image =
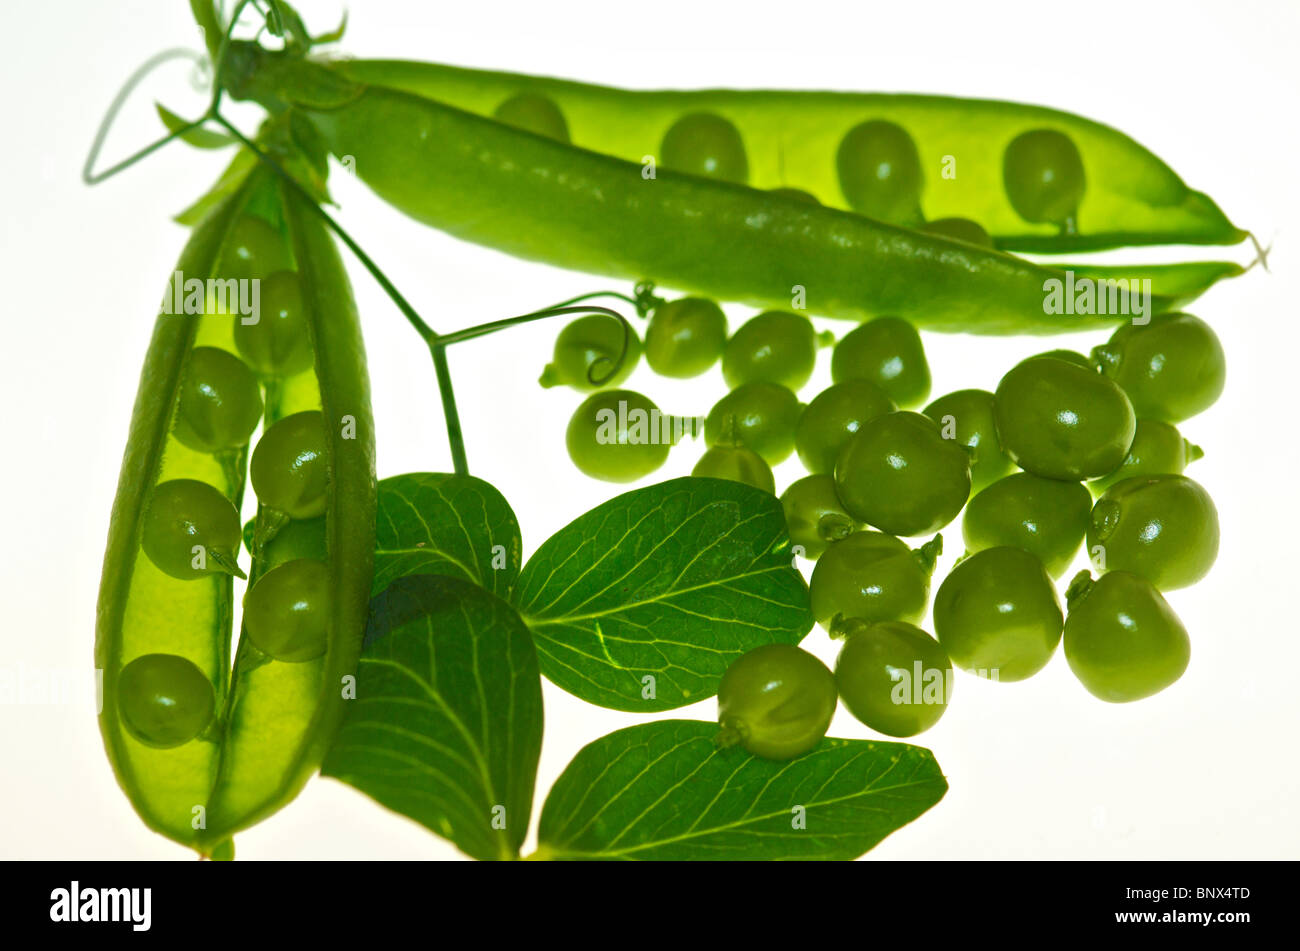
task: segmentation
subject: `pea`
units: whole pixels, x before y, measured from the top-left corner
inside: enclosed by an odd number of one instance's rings
[[[257,380],[246,365],[230,353],[214,347],[197,347],[192,350],[180,387],[173,433],[182,444],[202,452],[213,453],[234,450],[244,446],[260,421],[263,405]]]
[[[538,135],[554,139],[567,144],[571,140],[566,120],[557,105],[548,97],[532,93],[519,93],[505,100],[494,111],[494,119]]]
[[[843,449],[834,468],[837,491],[847,511],[862,522],[894,535],[911,536],[936,532],[958,515],[970,493],[969,456],[964,448],[942,437],[938,425],[922,414],[900,411],[879,416],[864,423]]]
[[[967,449],[970,459],[972,491],[977,492],[1012,472],[1017,467],[1003,450],[997,435],[994,409],[995,399],[993,394],[985,390],[969,389],[952,392],[937,399],[924,409],[924,414],[939,424],[942,436]]]
[[[747,321],[726,344],[722,356],[723,375],[729,388],[733,389],[747,383],[758,382],[777,383],[796,391],[808,381],[814,368],[817,349],[830,341],[830,334],[818,334],[807,317],[784,311],[766,311]]]
[[[1020,681],[1034,674],[1047,664],[1062,636],[1063,614],[1052,580],[1037,557],[1019,548],[999,547],[983,550],[959,562],[936,592],[933,617],[936,635],[956,666],[1001,681]]]
[[[538,382],[544,387],[564,385],[586,392],[619,385],[632,374],[642,353],[641,342],[634,331],[609,316],[590,314],[569,322],[556,337],[552,362],[546,365]],[[615,371],[615,364],[621,354],[623,358]]]
[[[755,382],[742,385],[725,396],[712,408],[705,421],[705,442],[711,447],[733,439],[756,452],[770,465],[776,465],[785,460],[793,451],[795,430],[802,408],[793,392],[779,383]]]
[[[810,601],[815,620],[834,637],[844,636],[843,623],[849,620],[919,622],[926,610],[935,560],[942,550],[942,538],[938,536],[918,550],[912,551],[898,538],[878,532],[855,532],[830,544],[818,560],[810,582]]]
[[[881,388],[898,407],[906,409],[920,406],[927,400],[931,386],[931,375],[919,334],[911,323],[895,317],[881,317],[857,327],[838,342],[833,351],[831,366],[832,379],[836,384],[853,379],[866,379]]]
[[[211,721],[215,710],[215,692],[211,682],[194,663],[176,654],[152,653],[137,657],[121,669],[118,685],[118,705],[124,725],[132,737],[151,748],[167,749],[179,746],[197,737]]]
[[[1180,422],[1198,414],[1216,402],[1223,391],[1226,373],[1225,356],[1218,338],[1208,324],[1192,315],[1173,313],[1155,317],[1146,326],[1126,325],[1115,332],[1107,343],[1094,349],[1093,355],[1105,374],[1116,381],[1128,396],[1139,416],[1174,423]]]
[[[805,204],[820,205],[819,200],[807,191],[801,189],[789,187],[780,187],[769,190],[770,195],[778,196]]]
[[[712,113],[691,113],[677,120],[664,135],[661,147],[662,162],[665,167],[698,176],[743,184],[748,181],[749,169],[743,142],[735,125],[725,118]]]
[[[325,652],[330,612],[330,575],[328,567],[316,559],[296,559],[271,569],[251,586],[244,600],[244,624],[248,637],[259,650],[278,661],[296,663],[316,659]]]
[[[1136,418],[1133,407],[1123,390],[1107,377],[1069,361],[1052,357],[1033,357],[1017,365],[1000,380],[995,396],[995,417],[999,439],[1006,452],[1023,469],[1043,477],[1074,481],[1103,476],[1115,470],[1123,461],[1136,433]]]
[[[1079,151],[1070,137],[1056,130],[1040,129],[1023,133],[1015,138],[1006,148],[1003,159],[1003,181],[1008,199],[1018,214],[1028,222],[1060,225],[1064,233],[1074,233],[1077,229],[1078,208],[1085,191],[1085,174]]]
[[[775,495],[775,480],[771,469],[757,453],[741,445],[720,445],[707,449],[692,471],[692,475],[734,481],[749,485]]]
[[[256,215],[246,214],[236,220],[225,240],[223,253],[218,268],[219,277],[226,280],[262,280],[276,271],[290,267],[292,263],[284,236],[264,219]]]
[[[885,621],[869,624],[858,623],[846,639],[836,662],[835,679],[840,698],[855,718],[875,731],[894,737],[913,736],[932,727],[945,712],[952,694],[952,664],[942,646],[925,632],[912,624],[898,621]]]
[[[918,151],[910,135],[900,126],[888,121],[872,120],[853,127],[845,136],[838,149],[836,161],[840,185],[848,205],[860,214],[883,221],[909,225],[921,221],[920,197],[923,179]]]
[[[833,476],[815,473],[798,480],[790,485],[780,497],[789,534],[797,553],[808,559],[818,559],[830,544],[847,537],[861,527],[844,509],[836,493]]]
[[[318,411],[307,411],[284,417],[265,431],[253,451],[250,468],[251,482],[259,501],[268,508],[294,519],[312,518],[325,514],[329,477],[324,416]]]
[[[774,760],[792,759],[813,749],[825,735],[835,710],[837,701],[835,680],[829,669],[813,655],[793,645],[771,644],[749,650],[730,665],[719,683],[718,704],[720,731],[717,741],[721,747],[737,744],[752,754]]]
[[[1207,491],[1196,482],[1180,474],[1130,478],[1114,485],[1101,496],[1093,510],[1087,534],[1088,548],[1098,572],[1127,571],[1145,578],[1164,591],[1189,586],[1207,575],[1217,557],[1220,531],[1217,510]]]
[[[675,378],[691,378],[705,372],[717,362],[723,353],[727,337],[727,321],[724,313],[714,301],[697,297],[686,297],[660,305],[650,318],[645,335],[645,352],[648,365],[658,374]]]
[[[645,396],[631,390],[608,390],[592,394],[575,411],[566,430],[566,444],[570,457],[579,470],[591,477],[612,482],[632,482],[651,474],[666,461],[672,442],[664,439],[663,417],[657,406]]]
[[[921,225],[919,229],[926,233],[933,234],[981,247],[992,249],[994,245],[992,238],[984,228],[976,222],[965,218],[951,217],[929,221]]]
[[[238,513],[229,499],[211,485],[196,480],[178,479],[161,483],[154,489],[142,527],[141,546],[153,564],[169,576],[183,580],[191,580],[215,574],[231,574],[244,577],[237,564],[240,530]]]
[[[1100,495],[1113,485],[1127,478],[1168,474],[1181,474],[1188,465],[1204,455],[1201,449],[1184,438],[1173,425],[1156,420],[1138,418],[1134,439],[1122,464],[1109,475],[1092,480],[1087,485],[1095,495]]]
[[[897,409],[880,387],[866,379],[854,379],[833,385],[814,398],[801,412],[795,431],[795,446],[801,461],[808,472],[816,474],[830,474],[843,447],[866,421]]]
[[[255,323],[244,323],[242,319],[235,322],[233,332],[236,349],[255,371],[265,377],[276,378],[292,376],[312,366],[314,357],[303,300],[300,278],[294,271],[280,270],[261,280],[258,319]]]
[[[1019,547],[1037,556],[1052,577],[1058,578],[1069,568],[1082,543],[1088,527],[1092,506],[1092,496],[1082,484],[1039,477],[1030,473],[1021,472],[1010,475],[986,488],[971,499],[963,516],[963,535],[968,552],[1006,546]]]
[[[1126,571],[1113,571],[1094,581],[1086,570],[1075,577],[1067,593],[1069,612],[1064,631],[1064,653],[1071,669],[1089,692],[1103,701],[1119,703],[1143,699],[1161,691],[1181,678],[1190,660],[1190,641],[1185,627],[1157,589],[1149,581]]]

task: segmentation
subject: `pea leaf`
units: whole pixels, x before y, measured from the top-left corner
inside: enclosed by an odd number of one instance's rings
[[[813,626],[806,584],[792,565],[791,547],[780,502],[772,495],[736,482],[686,477],[626,493],[584,514],[546,541],[523,568],[514,601],[535,636],[542,672],[560,687],[589,702],[616,709],[643,712],[671,709],[712,696],[727,665],[747,650],[766,643],[797,643]]]
[[[664,720],[615,731],[582,748],[558,778],[544,804],[539,829],[539,857],[559,859],[680,860],[816,860],[856,858],[939,802],[947,790],[947,782],[929,750],[899,743],[827,738],[814,751],[788,762],[776,762],[752,756],[735,747],[719,750],[713,742],[717,724],[685,720]]]
[[[522,559],[520,530],[515,515],[505,498],[490,484],[470,476],[428,473],[412,473],[381,480],[378,485],[376,554],[372,594],[378,594],[399,577],[418,574],[437,574],[466,578],[507,599],[518,578]]]
[[[236,144],[236,140],[228,134],[199,127],[183,133],[180,138],[191,146],[202,149],[217,149]],[[163,123],[171,133],[187,126],[189,122],[159,103],[155,103],[156,110]]]
[[[543,723],[541,688],[536,655],[527,629],[511,606],[469,580],[441,576],[417,575],[398,579],[372,602],[353,699],[321,772],[349,784],[384,806],[418,822],[477,859],[515,858],[528,829]]]

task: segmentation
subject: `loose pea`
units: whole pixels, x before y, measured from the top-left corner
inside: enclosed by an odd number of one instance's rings
[[[573,463],[586,475],[609,482],[633,482],[657,470],[666,460],[672,443],[664,438],[663,416],[657,406],[642,394],[628,390],[607,390],[592,394],[575,411],[566,430],[566,446]]]
[[[895,317],[880,317],[856,328],[840,340],[833,350],[831,369],[833,382],[839,383],[852,379],[866,379],[880,387],[901,409],[922,406],[930,393],[931,375],[919,334],[910,323]]]
[[[1094,495],[1100,495],[1116,483],[1132,477],[1182,473],[1187,466],[1203,456],[1203,451],[1183,437],[1173,425],[1153,419],[1138,419],[1134,439],[1123,462],[1114,472],[1089,482],[1088,486]]]
[[[817,349],[829,343],[832,339],[829,333],[818,334],[807,317],[784,311],[767,311],[745,322],[727,342],[722,355],[723,374],[728,386],[733,389],[747,383],[763,381],[780,384],[796,391],[807,382],[814,368]]]
[[[693,113],[682,117],[665,134],[661,147],[662,164],[667,168],[699,176],[743,184],[748,181],[749,171],[744,145],[737,127],[727,119],[712,113]]]
[[[758,454],[742,445],[717,445],[707,450],[692,470],[692,475],[698,477],[708,477],[739,482],[775,495],[775,480],[770,467]]]
[[[1116,381],[1129,397],[1139,416],[1176,423],[1196,415],[1211,406],[1223,392],[1226,373],[1225,356],[1218,338],[1208,324],[1192,315],[1177,313],[1157,316],[1146,326],[1125,325],[1115,332],[1107,343],[1094,349],[1093,355],[1105,374]]]
[[[648,365],[658,374],[675,378],[695,377],[712,367],[721,357],[727,338],[727,321],[724,313],[714,301],[697,297],[686,297],[660,305],[650,318],[645,335],[645,352]]]
[[[730,665],[720,681],[718,692],[719,732],[717,744],[724,747],[737,744],[752,754],[774,760],[791,759],[813,749],[824,736],[834,713],[837,701],[835,680],[829,669],[815,656],[793,645],[769,644],[748,651]]]
[[[1098,572],[1120,570],[1140,575],[1165,591],[1192,585],[1208,573],[1217,557],[1220,533],[1217,511],[1209,493],[1196,482],[1182,475],[1163,475],[1131,478],[1115,484],[1104,493],[1094,506],[1087,535],[1088,550]]]
[[[836,161],[840,185],[849,206],[860,214],[886,222],[911,225],[921,220],[920,198],[923,182],[920,160],[915,143],[905,130],[891,121],[875,120],[858,124],[846,134],[838,149]]]
[[[197,737],[211,722],[215,708],[215,693],[211,682],[193,662],[175,654],[153,653],[137,657],[121,669],[118,685],[118,704],[123,723],[134,738],[151,748],[166,749],[177,747]]]
[[[811,474],[833,473],[835,463],[845,444],[866,421],[897,409],[886,393],[867,379],[855,379],[832,385],[812,400],[802,411],[795,432],[795,445],[801,462]]]
[[[180,389],[173,433],[182,444],[202,452],[212,453],[233,450],[245,445],[260,421],[263,405],[257,380],[246,365],[230,353],[214,347],[195,347],[191,354]]]
[[[997,435],[994,409],[995,399],[992,393],[977,388],[952,392],[935,400],[924,409],[924,414],[940,425],[941,436],[967,448],[970,458],[972,492],[977,492],[1013,471],[1016,465],[1004,452]]]
[[[946,710],[952,691],[952,663],[941,645],[927,633],[909,622],[887,621],[868,624],[858,621],[847,638],[836,662],[835,678],[840,698],[855,717],[869,728],[889,736],[906,737],[921,733],[935,724]]]
[[[963,517],[963,537],[969,553],[1004,546],[1019,547],[1037,556],[1052,577],[1060,577],[1070,566],[1082,543],[1088,527],[1092,505],[1091,493],[1080,483],[1044,478],[1025,472],[1008,475],[971,498]]]
[[[756,452],[770,465],[776,465],[785,460],[793,451],[795,430],[802,408],[793,392],[780,384],[767,382],[753,382],[738,387],[718,401],[708,414],[705,424],[705,442],[711,447],[733,439]]]
[[[798,554],[813,560],[818,559],[831,543],[847,537],[862,527],[844,509],[836,493],[833,476],[825,474],[813,474],[798,480],[790,485],[780,497],[792,543]]]
[[[314,359],[307,318],[304,308],[300,279],[294,271],[280,270],[261,280],[258,321],[246,324],[242,319],[235,321],[233,332],[236,349],[255,371],[268,378],[289,377],[312,366]]]
[[[209,484],[192,479],[178,479],[161,483],[155,487],[142,528],[141,543],[146,555],[162,571],[174,578],[191,580],[214,574],[231,574],[244,577],[236,562],[241,538],[238,513],[229,499]]]
[[[564,385],[586,392],[608,387],[616,387],[628,378],[634,370],[642,352],[641,341],[634,331],[611,317],[598,314],[590,314],[569,322],[556,337],[552,362],[546,365],[538,382],[544,387]],[[621,354],[622,362],[614,369]]]
[[[253,451],[250,467],[250,478],[259,501],[268,508],[294,519],[307,519],[322,515],[326,508],[329,477],[324,416],[318,411],[306,411],[283,418],[265,431]]]
[[[1007,146],[1003,161],[1003,180],[1008,199],[1018,214],[1028,222],[1058,224],[1064,233],[1074,233],[1077,229],[1078,206],[1085,192],[1085,175],[1081,157],[1072,139],[1057,130],[1039,129],[1020,134]]]
[[[845,636],[841,625],[848,620],[919,622],[926,610],[935,560],[942,550],[941,535],[913,552],[898,538],[878,532],[864,531],[851,534],[829,545],[818,560],[810,582],[810,600],[815,620],[834,637]]]
[[[965,218],[951,217],[929,221],[921,225],[919,230],[981,247],[994,248],[993,240],[986,230],[976,222]]]
[[[494,119],[538,135],[555,139],[566,144],[570,142],[570,135],[566,120],[557,105],[549,97],[531,93],[519,93],[502,102],[494,112]]]

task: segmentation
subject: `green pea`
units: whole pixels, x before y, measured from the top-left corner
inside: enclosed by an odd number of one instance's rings
[[[307,558],[321,560],[328,553],[327,528],[327,516],[320,516],[316,518],[291,521],[278,531],[260,550],[261,563],[264,569],[268,570],[290,561]],[[257,519],[253,518],[246,522],[243,528],[243,539],[246,549],[251,553],[257,551],[256,539]]]
[[[994,408],[995,400],[993,393],[977,389],[968,389],[953,392],[937,399],[924,409],[924,414],[939,424],[942,436],[966,448],[970,457],[972,492],[977,492],[1014,471],[1015,464],[1004,451],[997,436]]]
[[[758,453],[740,445],[720,445],[707,449],[692,471],[693,476],[714,478],[739,482],[751,486],[775,495],[775,480],[771,469]]]
[[[211,722],[215,709],[215,692],[211,682],[194,663],[176,654],[153,653],[137,657],[121,669],[118,684],[118,705],[125,728],[139,742],[156,749],[170,749],[184,744],[198,736]]]
[[[838,149],[836,161],[840,185],[848,205],[860,214],[886,222],[909,225],[921,221],[920,198],[923,180],[919,156],[915,143],[905,130],[891,121],[875,120],[858,124],[846,134]]]
[[[1124,389],[1139,416],[1174,423],[1180,422],[1198,414],[1215,403],[1223,391],[1226,373],[1225,356],[1218,338],[1207,323],[1189,314],[1173,313],[1155,317],[1145,326],[1125,325],[1115,332],[1107,343],[1094,349],[1092,354],[1104,373]]]
[[[1097,373],[1097,367],[1093,361],[1083,354],[1076,351],[1065,349],[1054,349],[1037,354],[1029,359],[1042,358],[1056,358],[1074,364],[1092,373]]]
[[[694,113],[684,116],[672,125],[664,136],[661,147],[662,162],[665,167],[698,176],[743,184],[748,181],[749,171],[744,145],[737,127],[727,119],[712,113]]]
[[[836,662],[835,678],[840,698],[856,719],[877,732],[894,737],[909,737],[925,731],[939,721],[952,697],[952,663],[941,645],[920,628],[906,622],[886,621],[867,624],[859,622],[847,637]]]
[[[1104,493],[1094,506],[1086,538],[1089,551],[1098,572],[1127,571],[1145,578],[1164,591],[1189,586],[1207,575],[1217,557],[1220,535],[1217,511],[1209,493],[1196,482],[1182,475],[1163,475],[1131,478],[1115,484]]]
[[[813,655],[793,645],[769,644],[748,651],[730,665],[719,683],[718,704],[720,731],[717,741],[720,746],[738,744],[749,753],[773,760],[791,759],[813,749],[825,735],[835,710],[837,701],[835,680],[829,669]]]
[[[810,600],[815,620],[834,637],[845,636],[841,626],[846,620],[919,622],[926,610],[935,560],[942,550],[941,535],[914,551],[896,537],[877,532],[857,532],[830,544],[818,560],[810,582]]]
[[[494,119],[535,134],[557,140],[566,144],[570,142],[570,135],[566,120],[557,105],[548,97],[532,93],[519,93],[502,102],[494,112]]]
[[[1107,702],[1122,703],[1146,698],[1165,689],[1182,677],[1190,658],[1190,640],[1183,624],[1154,585],[1139,576],[1123,571],[1113,571],[1094,581],[1086,570],[1075,577],[1067,593],[1069,611],[1064,630],[1064,653],[1073,673],[1093,695]]]
[[[297,663],[314,659],[325,653],[331,613],[330,592],[331,580],[328,567],[321,561],[313,559],[296,559],[271,569],[251,586],[244,599],[244,626],[249,639],[262,652],[279,661]]]
[[[836,492],[833,476],[824,474],[813,474],[800,479],[790,485],[780,497],[784,511],[789,535],[797,553],[806,558],[815,560],[820,557],[830,543],[846,538],[862,526],[844,510]]]
[[[1134,439],[1123,462],[1114,472],[1089,482],[1088,486],[1094,495],[1100,495],[1113,485],[1128,478],[1169,474],[1181,474],[1188,465],[1203,456],[1203,451],[1183,437],[1173,425],[1158,420],[1138,419]]]
[[[1064,233],[1074,233],[1077,229],[1078,208],[1085,191],[1085,175],[1081,157],[1072,139],[1059,131],[1039,128],[1017,136],[1006,148],[1003,159],[1003,180],[1008,199],[1018,214],[1028,222],[1060,225]]]
[[[789,187],[779,187],[769,190],[769,194],[792,200],[806,204],[820,205],[819,200],[807,191],[801,189]]]
[[[969,219],[957,217],[950,217],[926,222],[918,228],[923,232],[960,241],[977,246],[992,249],[994,245],[993,239],[981,225]]]
[[[564,385],[586,392],[619,385],[631,375],[639,361],[642,349],[641,341],[633,329],[606,315],[588,314],[568,323],[556,337],[552,362],[546,365],[538,382],[544,387]],[[621,354],[622,362],[614,369]]]
[[[937,423],[919,413],[893,412],[867,421],[845,446],[835,466],[836,489],[847,511],[860,521],[894,535],[909,536],[934,533],[954,519],[964,505],[970,493],[969,456],[964,448],[942,437]]]
[[[655,310],[648,323],[645,335],[645,352],[648,365],[658,374],[675,378],[695,377],[711,368],[721,357],[727,338],[727,321],[724,313],[714,301],[697,297],[686,297],[663,304]]]
[[[936,592],[933,617],[936,635],[954,663],[961,668],[999,681],[1018,681],[1030,677],[1048,663],[1062,636],[1063,614],[1052,580],[1037,557],[1020,548],[1000,547],[980,551],[959,562]]]
[[[833,382],[838,383],[853,379],[865,379],[876,384],[901,408],[907,409],[924,405],[931,388],[931,375],[919,334],[910,322],[894,317],[880,317],[856,328],[840,340],[833,350],[831,369]]]
[[[1002,378],[996,391],[995,412],[998,436],[1005,451],[1022,468],[1040,476],[1071,481],[1088,479],[1108,474],[1121,464],[1135,435],[1136,419],[1133,407],[1123,390],[1107,377],[1067,360],[1051,357],[1033,357],[1017,365]]]
[[[253,451],[250,467],[250,476],[253,488],[262,505],[293,519],[307,519],[323,515],[326,509],[329,478],[329,464],[324,416],[318,411],[307,411],[285,417],[264,432]]]
[[[246,365],[230,353],[214,347],[197,347],[192,350],[180,387],[173,433],[182,444],[202,452],[213,453],[233,450],[245,445],[260,421],[263,405],[257,380]]]
[[[275,378],[288,377],[311,367],[315,361],[303,299],[300,279],[294,271],[280,270],[261,280],[258,319],[252,323],[236,320],[233,330],[234,342],[237,350],[255,371],[265,377]]]
[[[223,243],[222,256],[217,270],[220,277],[226,280],[261,280],[275,272],[293,266],[284,236],[264,219],[256,215],[246,214],[237,219]]]
[[[833,473],[836,461],[844,446],[866,421],[895,410],[895,406],[883,390],[867,379],[855,379],[832,385],[814,398],[802,411],[795,432],[795,445],[800,459],[806,469],[812,474]]]
[[[758,453],[770,465],[776,465],[785,460],[793,451],[795,430],[802,408],[793,392],[779,384],[767,382],[753,382],[738,387],[718,401],[707,415],[704,432],[706,444],[710,447],[734,440]]]
[[[963,535],[968,553],[1003,546],[1019,547],[1037,556],[1052,577],[1060,577],[1069,568],[1081,545],[1088,527],[1092,505],[1092,496],[1082,484],[1039,477],[1030,473],[1021,472],[1007,476],[975,495],[968,504],[963,519]]]
[[[807,317],[783,311],[767,311],[745,322],[727,342],[722,354],[722,370],[728,387],[733,389],[746,383],[763,382],[777,383],[796,391],[808,381],[814,368],[818,348],[830,342],[830,334],[818,334]]]
[[[214,487],[196,480],[176,479],[155,486],[142,527],[141,544],[150,561],[167,575],[182,580],[192,580],[215,574],[231,574],[244,577],[236,562],[241,538],[238,513],[230,500]]]
[[[665,432],[665,417],[654,403],[642,394],[628,390],[608,390],[592,394],[575,411],[566,430],[566,447],[573,462],[584,474],[601,480],[620,483],[636,481],[656,471],[666,460],[673,441],[670,434]]]

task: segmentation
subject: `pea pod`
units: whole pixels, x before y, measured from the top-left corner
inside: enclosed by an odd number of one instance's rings
[[[163,313],[158,318],[141,379],[111,524],[98,606],[95,657],[103,676],[102,736],[119,782],[148,827],[205,855],[229,855],[231,835],[267,816],[293,798],[317,766],[343,712],[343,680],[356,667],[368,598],[373,550],[375,501],[373,435],[363,351],[351,291],[332,241],[305,199],[259,167],[196,226],[177,267],[186,280],[207,281],[236,269],[243,251],[293,267],[301,283],[313,365],[283,378],[264,378],[266,427],[294,412],[317,410],[333,424],[327,426],[328,485],[322,548],[310,552],[322,565],[330,597],[321,656],[295,663],[272,660],[242,635],[231,667],[231,626],[234,615],[233,558],[238,557],[238,535],[207,572],[187,572],[157,551],[170,525],[157,514],[161,499],[181,498],[185,516],[197,519],[191,499],[200,498],[222,517],[236,517],[246,481],[248,445],[208,453],[177,438],[178,407],[196,348],[221,349],[234,363],[236,315]],[[259,552],[248,570],[251,591],[268,571],[269,561]]]
[[[256,100],[274,112],[289,104],[315,125],[327,149],[350,160],[358,175],[380,196],[412,217],[462,238],[532,260],[632,280],[647,278],[714,298],[788,310],[792,286],[805,287],[809,312],[858,320],[886,312],[930,330],[992,334],[1054,333],[1114,325],[1128,316],[1063,313],[1044,306],[1046,286],[1067,287],[1067,274],[1009,255],[817,205],[773,197],[757,190],[662,169],[647,182],[640,164],[578,148],[399,90],[355,84],[325,66],[247,44],[232,46],[231,95]],[[1149,304],[1159,313],[1182,299],[1155,294]]]
[[[829,207],[848,209],[836,162],[837,151],[849,131],[865,121],[885,121],[903,129],[915,144],[923,183],[921,202],[925,219],[964,218],[980,223],[1002,249],[1049,253],[1156,244],[1234,244],[1246,238],[1207,195],[1190,189],[1167,164],[1129,137],[1111,127],[1055,109],[1009,102],[928,95],[764,90],[636,91],[534,76],[405,61],[346,60],[333,67],[358,82],[405,91],[488,117],[505,101],[520,95],[543,98],[559,109],[573,145],[637,163],[660,154],[665,134],[683,117],[702,113],[724,117],[738,130],[748,167],[748,184],[757,189],[799,188]],[[1078,231],[1069,235],[1053,225],[1027,222],[1009,200],[1003,179],[1003,157],[1007,146],[1021,134],[1048,128],[1068,135],[1081,157],[1087,183],[1078,210]]]

